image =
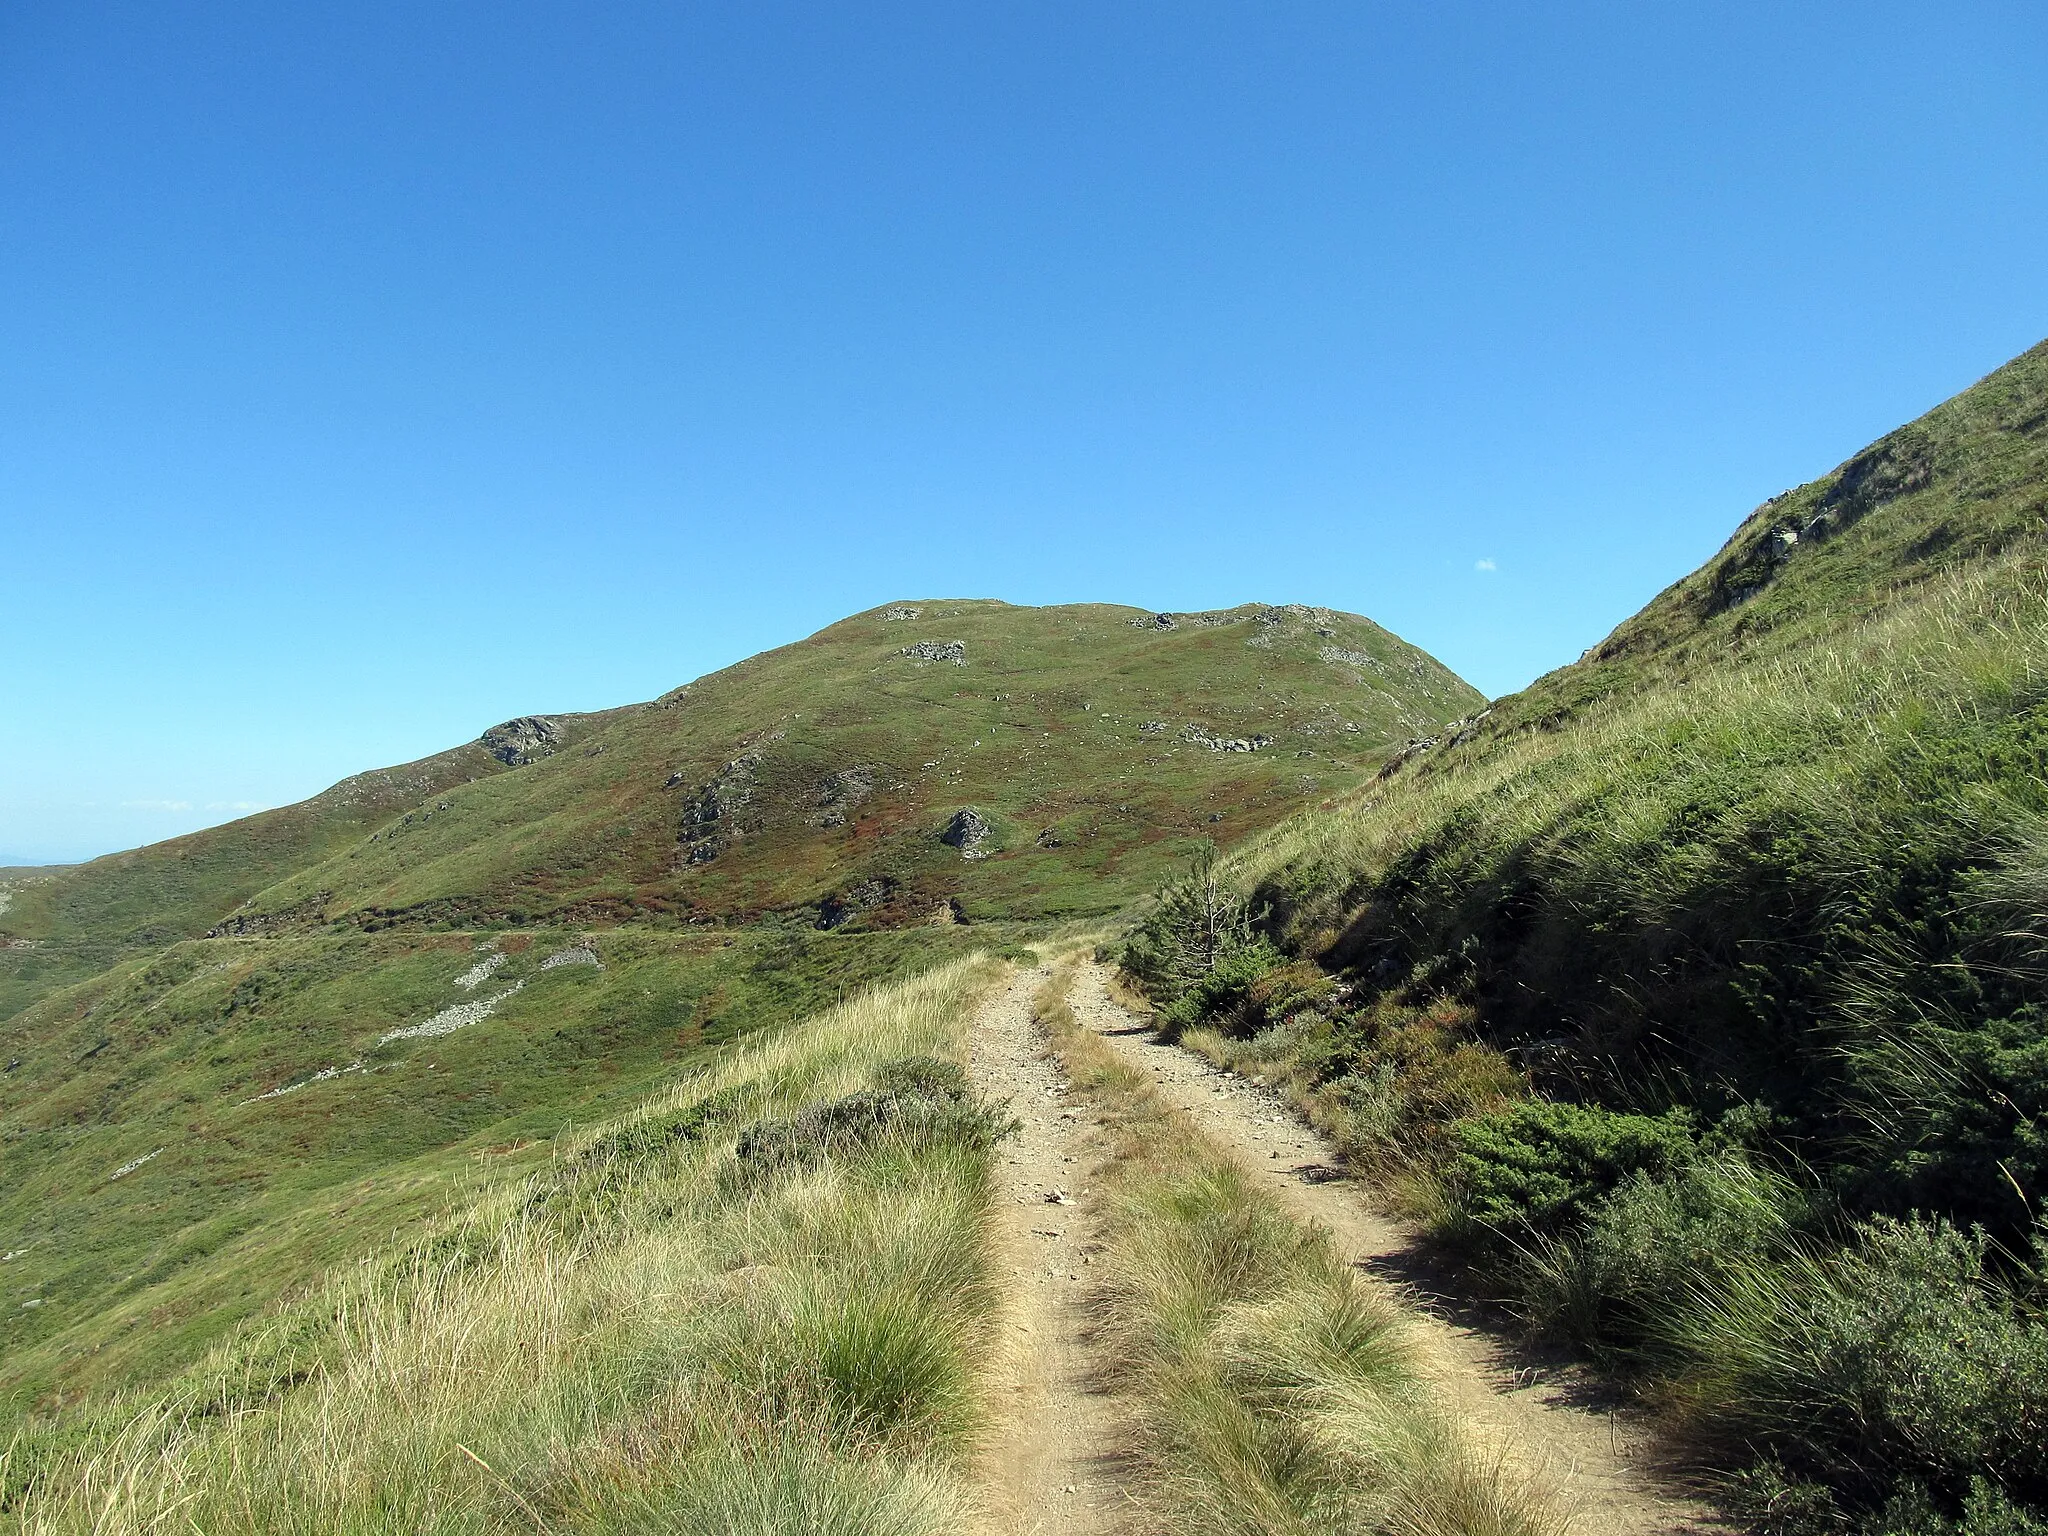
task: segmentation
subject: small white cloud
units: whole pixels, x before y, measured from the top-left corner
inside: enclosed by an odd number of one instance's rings
[[[1491,558],[1481,558],[1475,562],[1474,569],[1481,572],[1492,572],[1497,569],[1496,562]]]
[[[223,810],[241,812],[259,811],[267,808],[263,802],[238,800],[236,801],[216,801],[208,803],[206,809],[213,811]]]
[[[179,812],[190,811],[193,807],[190,801],[162,799],[144,799],[122,802],[122,808],[164,812]]]

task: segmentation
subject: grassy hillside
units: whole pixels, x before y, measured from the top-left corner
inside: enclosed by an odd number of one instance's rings
[[[482,743],[472,743],[411,764],[356,775],[305,802],[245,818],[233,824],[65,868],[0,870],[0,1018],[54,988],[96,974],[124,955],[152,951],[183,938],[197,937],[257,891],[302,866],[359,840],[383,822],[431,795],[506,768]]]
[[[942,905],[975,917],[1105,910],[1145,886],[1196,837],[1236,838],[1358,778],[1396,744],[1479,707],[1479,696],[1438,664],[1364,619],[1327,610],[1253,605],[1219,614],[1153,615],[1104,605],[1041,609],[956,601],[890,605],[685,686],[652,703],[597,715],[532,717],[418,764],[358,776],[305,803],[9,887],[0,930],[0,1016],[134,952],[224,931],[729,920],[803,907],[826,925],[924,923]]]
[[[0,1523],[33,1531],[398,1532],[608,1531],[920,1533],[959,1530],[972,1501],[966,1469],[979,1409],[975,1380],[998,1304],[986,1242],[989,1150],[1005,1121],[966,1091],[955,1057],[968,1008],[1004,967],[975,955],[828,1009],[779,1037],[727,1052],[545,1156],[482,1166],[438,1223],[325,1280],[184,1372],[23,1425],[0,1461]],[[814,1132],[849,1104],[871,1113],[835,1137]]]
[[[373,1248],[457,1196],[478,1167],[544,1161],[552,1137],[837,995],[1006,941],[1010,926],[1114,907],[1204,839],[1234,840],[1369,775],[1397,742],[1475,708],[1478,696],[1439,666],[1362,618],[1296,606],[1186,615],[954,602],[893,605],[637,706],[586,716],[522,717],[434,759],[352,779],[303,804],[68,870],[29,872],[0,887],[0,1056],[8,1092],[0,1102],[0,1391],[19,1402],[160,1375],[345,1255]]]
[[[1763,1527],[1788,1532],[2031,1529],[2048,1514],[2048,1296],[2040,1281],[2048,1151],[2048,346],[2038,348],[1814,482],[1758,508],[1723,551],[1587,655],[1325,810],[1309,811],[1240,855],[1217,893],[1183,888],[1143,932],[1131,958],[1183,1028],[1220,1059],[1287,1080],[1367,1163],[1403,1172],[1416,1205],[1536,1325],[1590,1344],[1670,1406],[1696,1454],[1744,1475],[1737,1492]],[[1225,942],[1190,946],[1196,918]]]
[[[881,977],[910,975],[965,951],[968,930],[923,928],[896,933],[833,936],[805,931],[389,934],[191,941],[62,992],[0,1026],[9,1093],[0,1110],[0,1148],[9,1176],[0,1194],[0,1391],[19,1400],[160,1374],[348,1254],[383,1247],[390,1233],[444,1209],[482,1169],[533,1167],[563,1129],[614,1113],[658,1084],[716,1059],[728,1043],[799,1016]]]
[[[1254,608],[1162,619],[1114,607],[1020,609],[993,602],[898,605],[848,620],[628,712],[576,750],[453,792],[360,844],[257,895],[251,910],[367,927],[462,918],[686,921],[805,909],[818,922],[920,923],[951,902],[972,918],[1102,910],[1142,887],[1193,838],[1268,826],[1307,797],[1347,784],[1399,740],[1477,707],[1478,697],[1439,666],[1364,620],[1323,610]]]

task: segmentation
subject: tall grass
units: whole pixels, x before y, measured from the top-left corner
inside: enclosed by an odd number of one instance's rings
[[[1063,1000],[1070,973],[1054,977],[1036,1004],[1077,1087],[1103,1113],[1110,1134],[1107,1326],[1137,1410],[1136,1436],[1162,1528],[1211,1536],[1295,1536],[1363,1530],[1417,1536],[1546,1536],[1563,1528],[1558,1512],[1540,1485],[1497,1448],[1476,1443],[1435,1404],[1401,1309],[1366,1287],[1321,1234],[1300,1225],[1155,1096],[1139,1072],[1076,1021]]]
[[[631,1119],[565,1145],[551,1172],[487,1198],[402,1263],[346,1276],[278,1324],[292,1346],[252,1337],[159,1397],[88,1406],[23,1429],[5,1454],[5,1520],[22,1532],[362,1533],[580,1531],[925,1533],[957,1530],[970,1509],[960,1457],[976,1425],[975,1375],[992,1305],[986,1243],[987,1161],[984,1148],[904,1136],[753,1177],[736,1175],[732,1141],[747,1125],[866,1087],[889,1061],[957,1052],[967,1008],[1001,968],[979,956],[849,1002],[678,1087]]]
[[[1235,861],[1235,879],[1274,901],[1288,939],[1415,1001],[1446,993],[1473,1005],[1482,1035],[1522,1047],[1553,1090],[1623,1102],[1696,1101],[1712,1115],[1752,1098],[1782,1109],[1802,1157],[1833,1170],[1865,1210],[1936,1209],[2017,1237],[2040,1208],[2048,1170],[2026,1125],[2042,1106],[2027,1055],[2044,975],[2040,847],[2048,820],[2048,573],[2032,558],[1956,574],[1849,631],[1815,630],[1810,645],[1655,680],[1536,730],[1527,722],[1407,766],[1354,803],[1296,820]]]
[[[1670,1421],[1711,1464],[1789,1483],[1809,1535],[1894,1532],[1907,1503],[1926,1532],[2044,1519],[2048,1354],[2037,1258],[2048,1191],[2048,1055],[2042,1037],[2048,963],[2048,569],[2035,554],[1950,573],[1853,620],[1819,610],[1789,615],[1768,643],[1695,644],[1606,688],[1575,671],[1500,705],[1477,738],[1417,756],[1336,810],[1301,816],[1229,862],[1240,899],[1273,908],[1272,936],[1342,972],[1346,986],[1244,1038],[1227,1015],[1185,1037],[1214,1058],[1282,1084],[1342,1136],[1355,1158],[1414,1170],[1412,1200],[1537,1327],[1591,1349],[1674,1409]],[[1690,1150],[1661,1166],[1553,1166],[1536,1123],[1583,1112],[1602,1137],[1677,1109]],[[1479,1203],[1461,1156],[1525,1178],[1521,1194]],[[1534,1089],[1563,1104],[1517,1111],[1501,1101]],[[1543,1180],[1577,1209],[1537,1210]]]

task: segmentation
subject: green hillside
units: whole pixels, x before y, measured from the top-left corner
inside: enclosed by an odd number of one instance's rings
[[[522,717],[434,759],[350,779],[306,803],[64,871],[30,873],[6,885],[0,1146],[9,1175],[0,1191],[0,1389],[22,1402],[162,1373],[322,1270],[445,1207],[481,1167],[546,1162],[552,1139],[717,1058],[729,1042],[814,1011],[843,993],[1019,939],[1025,925],[1116,908],[1211,839],[1226,845],[1369,777],[1400,743],[1477,708],[1479,696],[1432,660],[1360,617],[1296,606],[1168,616],[1102,606],[1031,609],[987,602],[893,604],[640,705],[593,715]]]
[[[1686,1451],[1737,1477],[1733,1499],[1761,1528],[1798,1536],[1857,1530],[2038,1531],[2048,1493],[2048,1293],[2041,1280],[2048,1155],[2048,344],[1813,481],[1756,509],[1717,557],[1663,594],[1584,658],[1399,761],[1336,807],[1309,811],[1232,859],[1223,946],[1189,946],[1187,933],[1219,930],[1214,902],[1185,887],[1143,929],[1129,959],[1183,1030],[1218,1058],[1285,1081],[1368,1165],[1397,1173],[1417,1211],[1536,1327],[1593,1349],[1666,1409]]]
[[[685,686],[650,704],[585,716],[532,717],[495,728],[503,740],[473,743],[402,768],[356,776],[313,800],[15,887],[0,936],[37,947],[8,951],[16,996],[43,974],[209,932],[537,921],[704,921],[803,907],[871,925],[927,920],[942,901],[982,914],[1106,909],[1147,883],[1188,838],[1265,827],[1308,797],[1343,787],[1393,745],[1477,708],[1481,697],[1436,662],[1362,618],[1322,609],[1252,605],[1222,613],[1162,615],[1099,605],[1038,609],[959,601],[889,605]],[[964,847],[940,839],[963,810],[982,818]]]
[[[388,819],[435,794],[505,770],[508,765],[480,741],[409,764],[355,775],[304,802],[242,819],[235,823],[59,870],[0,870],[0,1018],[53,988],[97,973],[120,958],[200,935],[251,895],[290,872],[354,843]],[[574,738],[593,717],[556,717],[567,737]]]
[[[969,918],[1106,910],[1146,886],[1189,841],[1219,828],[1230,837],[1271,824],[1307,797],[1344,787],[1396,742],[1477,708],[1479,696],[1435,663],[1365,620],[1320,609],[1247,607],[1220,614],[1153,616],[1101,605],[1029,610],[989,602],[931,602],[876,609],[623,713],[584,743],[514,773],[460,787],[348,849],[258,892],[242,919],[376,928],[462,921],[704,921],[804,910],[820,922],[921,923],[952,902]]]

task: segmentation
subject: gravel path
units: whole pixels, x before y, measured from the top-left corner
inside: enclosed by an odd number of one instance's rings
[[[1089,1164],[1085,1113],[1068,1105],[1065,1079],[1050,1059],[1029,1005],[1048,973],[1042,970],[1019,973],[981,1006],[971,1036],[971,1070],[982,1092],[1010,1100],[1023,1131],[1001,1144],[997,1174],[998,1247],[1009,1274],[993,1419],[983,1462],[991,1531],[1013,1536],[1058,1532],[1080,1535],[1114,1530],[1125,1502],[1125,1478],[1116,1458],[1113,1406],[1103,1388],[1087,1311],[1095,1213],[1093,1191],[1079,1185]]]

